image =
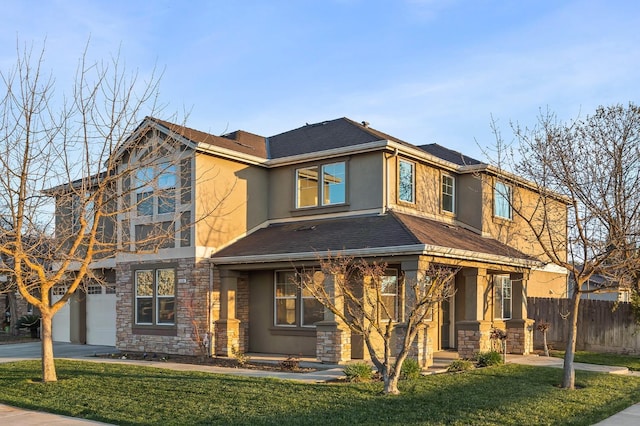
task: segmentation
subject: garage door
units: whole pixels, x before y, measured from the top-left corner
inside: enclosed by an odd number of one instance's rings
[[[54,316],[52,322],[52,337],[53,341],[62,342],[70,342],[70,305],[68,301]],[[52,302],[54,303],[61,299],[66,291],[66,287],[57,287],[57,286],[52,289]]]
[[[86,344],[99,345],[115,346],[116,340],[116,296],[114,287],[107,287],[99,285],[92,285],[87,288],[86,311]]]

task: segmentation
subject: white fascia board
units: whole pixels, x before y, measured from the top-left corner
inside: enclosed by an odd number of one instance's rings
[[[266,167],[267,160],[260,157],[242,153],[230,149],[224,148],[209,144],[203,143],[199,143],[195,146],[192,145],[197,151],[222,157],[229,159],[256,166]]]
[[[488,254],[437,246],[417,244],[415,245],[342,250],[334,252],[345,256],[362,257],[390,257],[404,255],[429,255],[451,259],[486,262],[493,264],[531,268],[541,263],[530,260]],[[266,263],[277,262],[286,262],[316,260],[323,252],[301,252],[300,253],[272,254],[249,256],[238,256],[224,257],[211,259],[211,263],[229,265]]]
[[[269,167],[277,167],[322,159],[326,159],[348,155],[373,151],[379,150],[382,148],[386,148],[390,145],[388,140],[379,140],[372,142],[350,146],[337,148],[290,156],[269,160],[264,163]]]
[[[532,268],[532,270],[537,271],[546,272],[550,272],[552,273],[568,275],[569,271],[564,267],[557,265],[553,263],[546,263],[548,264],[544,264],[541,266]]]

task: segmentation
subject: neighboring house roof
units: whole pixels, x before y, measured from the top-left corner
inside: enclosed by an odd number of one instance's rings
[[[469,165],[476,165],[485,164],[480,161],[465,155],[457,151],[452,150],[435,143],[430,144],[418,146],[418,148],[428,153],[446,161],[462,166]]]
[[[308,124],[302,127],[273,136],[268,137],[269,157],[273,159],[357,145],[384,140],[392,141],[409,146],[413,146],[399,139],[369,127],[367,123],[358,123],[346,118],[340,118],[313,124]]]
[[[240,130],[220,136],[214,135],[151,117],[148,117],[148,119],[187,139],[199,144],[207,144],[231,150],[267,159],[266,141],[264,137]]]
[[[472,252],[478,254],[478,260],[486,259],[490,257],[513,258],[522,261],[533,261],[534,259],[493,239],[483,237],[467,229],[420,217],[394,212],[382,215],[362,216],[332,219],[323,219],[273,224],[267,227],[260,229],[212,255],[214,263],[249,263],[260,262],[266,252],[271,259],[280,256],[280,260],[293,259],[295,254],[322,253],[328,251],[336,252],[367,251],[382,256],[423,252],[425,248],[443,256],[458,257],[464,252],[466,259],[474,260]]]

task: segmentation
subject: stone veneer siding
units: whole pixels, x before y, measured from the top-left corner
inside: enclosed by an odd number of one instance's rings
[[[490,332],[491,326],[489,322],[468,321],[458,322],[458,331],[457,335],[458,351],[460,358],[467,359],[471,359],[479,352],[483,352],[490,351],[492,347],[491,345]]]
[[[531,353],[533,350],[533,330],[534,320],[528,319],[526,320],[513,320],[507,321],[507,352],[515,354],[521,354],[525,355]]]
[[[159,261],[131,262],[118,263],[116,269],[116,292],[117,296],[116,311],[116,346],[120,351],[153,352],[187,355],[196,355],[200,353],[201,349],[197,343],[196,332],[196,325],[202,337],[207,331],[207,295],[209,287],[209,264],[205,261],[196,262],[194,258],[183,258]],[[162,267],[162,265],[175,265],[177,293],[176,298],[176,320],[175,335],[161,335],[147,334],[143,331],[134,333],[134,270],[143,268],[147,266],[155,268]],[[154,327],[159,331],[164,327]]]
[[[323,321],[316,324],[316,356],[322,363],[337,364],[345,363],[351,359],[351,332],[345,325],[335,321]]]

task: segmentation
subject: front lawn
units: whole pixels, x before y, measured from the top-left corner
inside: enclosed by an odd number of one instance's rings
[[[272,424],[475,424],[537,424],[590,425],[640,401],[640,378],[625,376],[577,372],[579,390],[568,391],[557,388],[563,370],[510,364],[460,373],[429,376],[401,383],[401,396],[380,396],[381,383],[348,384],[307,384],[295,382],[176,371],[130,365],[57,360],[58,383],[40,383],[40,361],[28,361],[0,364],[0,403],[123,425]]]

